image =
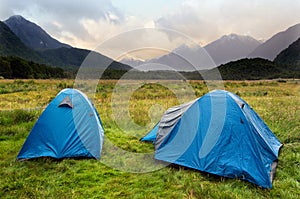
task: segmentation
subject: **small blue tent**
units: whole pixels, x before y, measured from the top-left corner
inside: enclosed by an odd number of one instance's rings
[[[252,109],[249,105],[238,96],[226,91],[217,90],[209,93],[200,98],[185,104],[171,108],[167,111],[152,131],[141,140],[146,141],[152,141],[155,145],[155,159],[184,166],[198,170],[226,177],[243,179],[265,188],[271,188],[278,160],[279,150],[282,145],[276,137],[262,120]]]
[[[99,159],[103,143],[104,133],[100,118],[96,110],[85,94],[75,89],[64,89],[54,98],[43,112],[34,126],[17,157],[18,160],[42,157],[50,157],[58,159],[64,158],[85,157]]]

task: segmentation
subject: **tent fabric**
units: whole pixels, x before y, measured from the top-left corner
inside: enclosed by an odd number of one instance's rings
[[[142,141],[155,142],[156,138],[156,136],[159,126],[165,131],[168,131],[169,128],[172,128],[173,124],[175,124],[180,118],[185,111],[187,109],[195,102],[193,101],[177,106],[175,106],[167,110],[164,116],[160,122],[156,124],[154,128],[144,137],[140,140]],[[160,133],[163,135],[164,135],[164,133]],[[157,144],[158,146],[158,143]]]
[[[156,137],[157,132],[159,127],[159,123],[158,122],[155,126],[147,135],[140,139],[140,141],[150,142],[155,143]]]
[[[85,94],[78,90],[74,89],[64,89],[52,100],[43,112],[34,126],[24,144],[17,157],[18,160],[42,157],[50,157],[59,159],[63,158],[86,157],[99,159],[103,143],[104,136],[104,132],[100,118],[95,108]]]
[[[245,101],[235,94],[221,90],[215,90],[191,102],[186,106],[176,106],[176,112],[172,112],[173,108],[168,110],[154,129],[149,133],[156,135],[155,142],[155,159],[184,166],[198,170],[226,177],[243,179],[265,188],[271,188],[280,148],[282,144],[263,121]],[[148,140],[146,135],[142,140]]]

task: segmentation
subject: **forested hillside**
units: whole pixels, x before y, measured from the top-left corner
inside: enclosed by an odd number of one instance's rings
[[[0,76],[3,78],[20,78],[24,79],[31,78],[41,79],[52,78],[61,78],[66,77],[64,70],[60,68],[52,67],[42,64],[35,63],[31,61],[27,61],[23,59],[16,57],[0,57]]]
[[[282,65],[285,65],[290,68],[296,70],[300,70],[300,37],[298,40],[291,44],[288,48],[284,50],[278,55],[274,61],[275,62]]]

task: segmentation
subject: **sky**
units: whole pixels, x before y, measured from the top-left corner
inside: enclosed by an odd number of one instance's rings
[[[160,46],[164,46],[165,49],[173,49],[179,46],[183,41],[182,39],[177,39],[169,35],[170,32],[175,31],[194,41],[196,43],[203,46],[219,38],[224,35],[234,33],[241,35],[248,35],[260,40],[266,40],[275,34],[288,28],[300,22],[300,0],[186,0],[86,0],[84,1],[74,0],[0,0],[0,20],[4,20],[13,15],[21,15],[27,19],[39,25],[52,36],[61,41],[80,48],[95,49],[104,42],[110,40],[119,35],[129,31],[144,28],[162,28],[171,30],[155,35],[153,39],[149,40],[149,36],[133,35],[130,41],[120,42],[119,40],[118,46],[124,46],[128,49],[132,43],[140,43],[140,47],[147,45],[151,42],[151,47]]]

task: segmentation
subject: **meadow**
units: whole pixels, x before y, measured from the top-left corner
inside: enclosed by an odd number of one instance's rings
[[[224,178],[176,166],[166,166],[153,160],[154,146],[150,143],[143,143],[138,140],[149,131],[159,119],[167,108],[188,101],[193,97],[200,97],[209,91],[203,81],[182,82],[178,81],[165,81],[162,85],[154,81],[143,81],[141,87],[136,87],[137,82],[128,80],[119,85],[116,93],[116,80],[103,80],[99,81],[95,92],[91,97],[100,116],[105,130],[105,142],[101,160],[87,159],[73,159],[55,160],[44,158],[28,161],[17,162],[16,157],[31,129],[42,111],[61,89],[68,87],[73,87],[74,82],[70,80],[0,80],[0,198],[299,198],[300,192],[300,81],[294,80],[244,81],[226,81],[222,84],[225,89],[241,96],[263,119],[274,133],[284,145],[280,152],[278,168],[272,189],[263,189],[246,181]],[[127,100],[119,98],[121,94],[128,94]],[[210,88],[219,86],[211,84]],[[192,89],[193,95],[187,92]]]

